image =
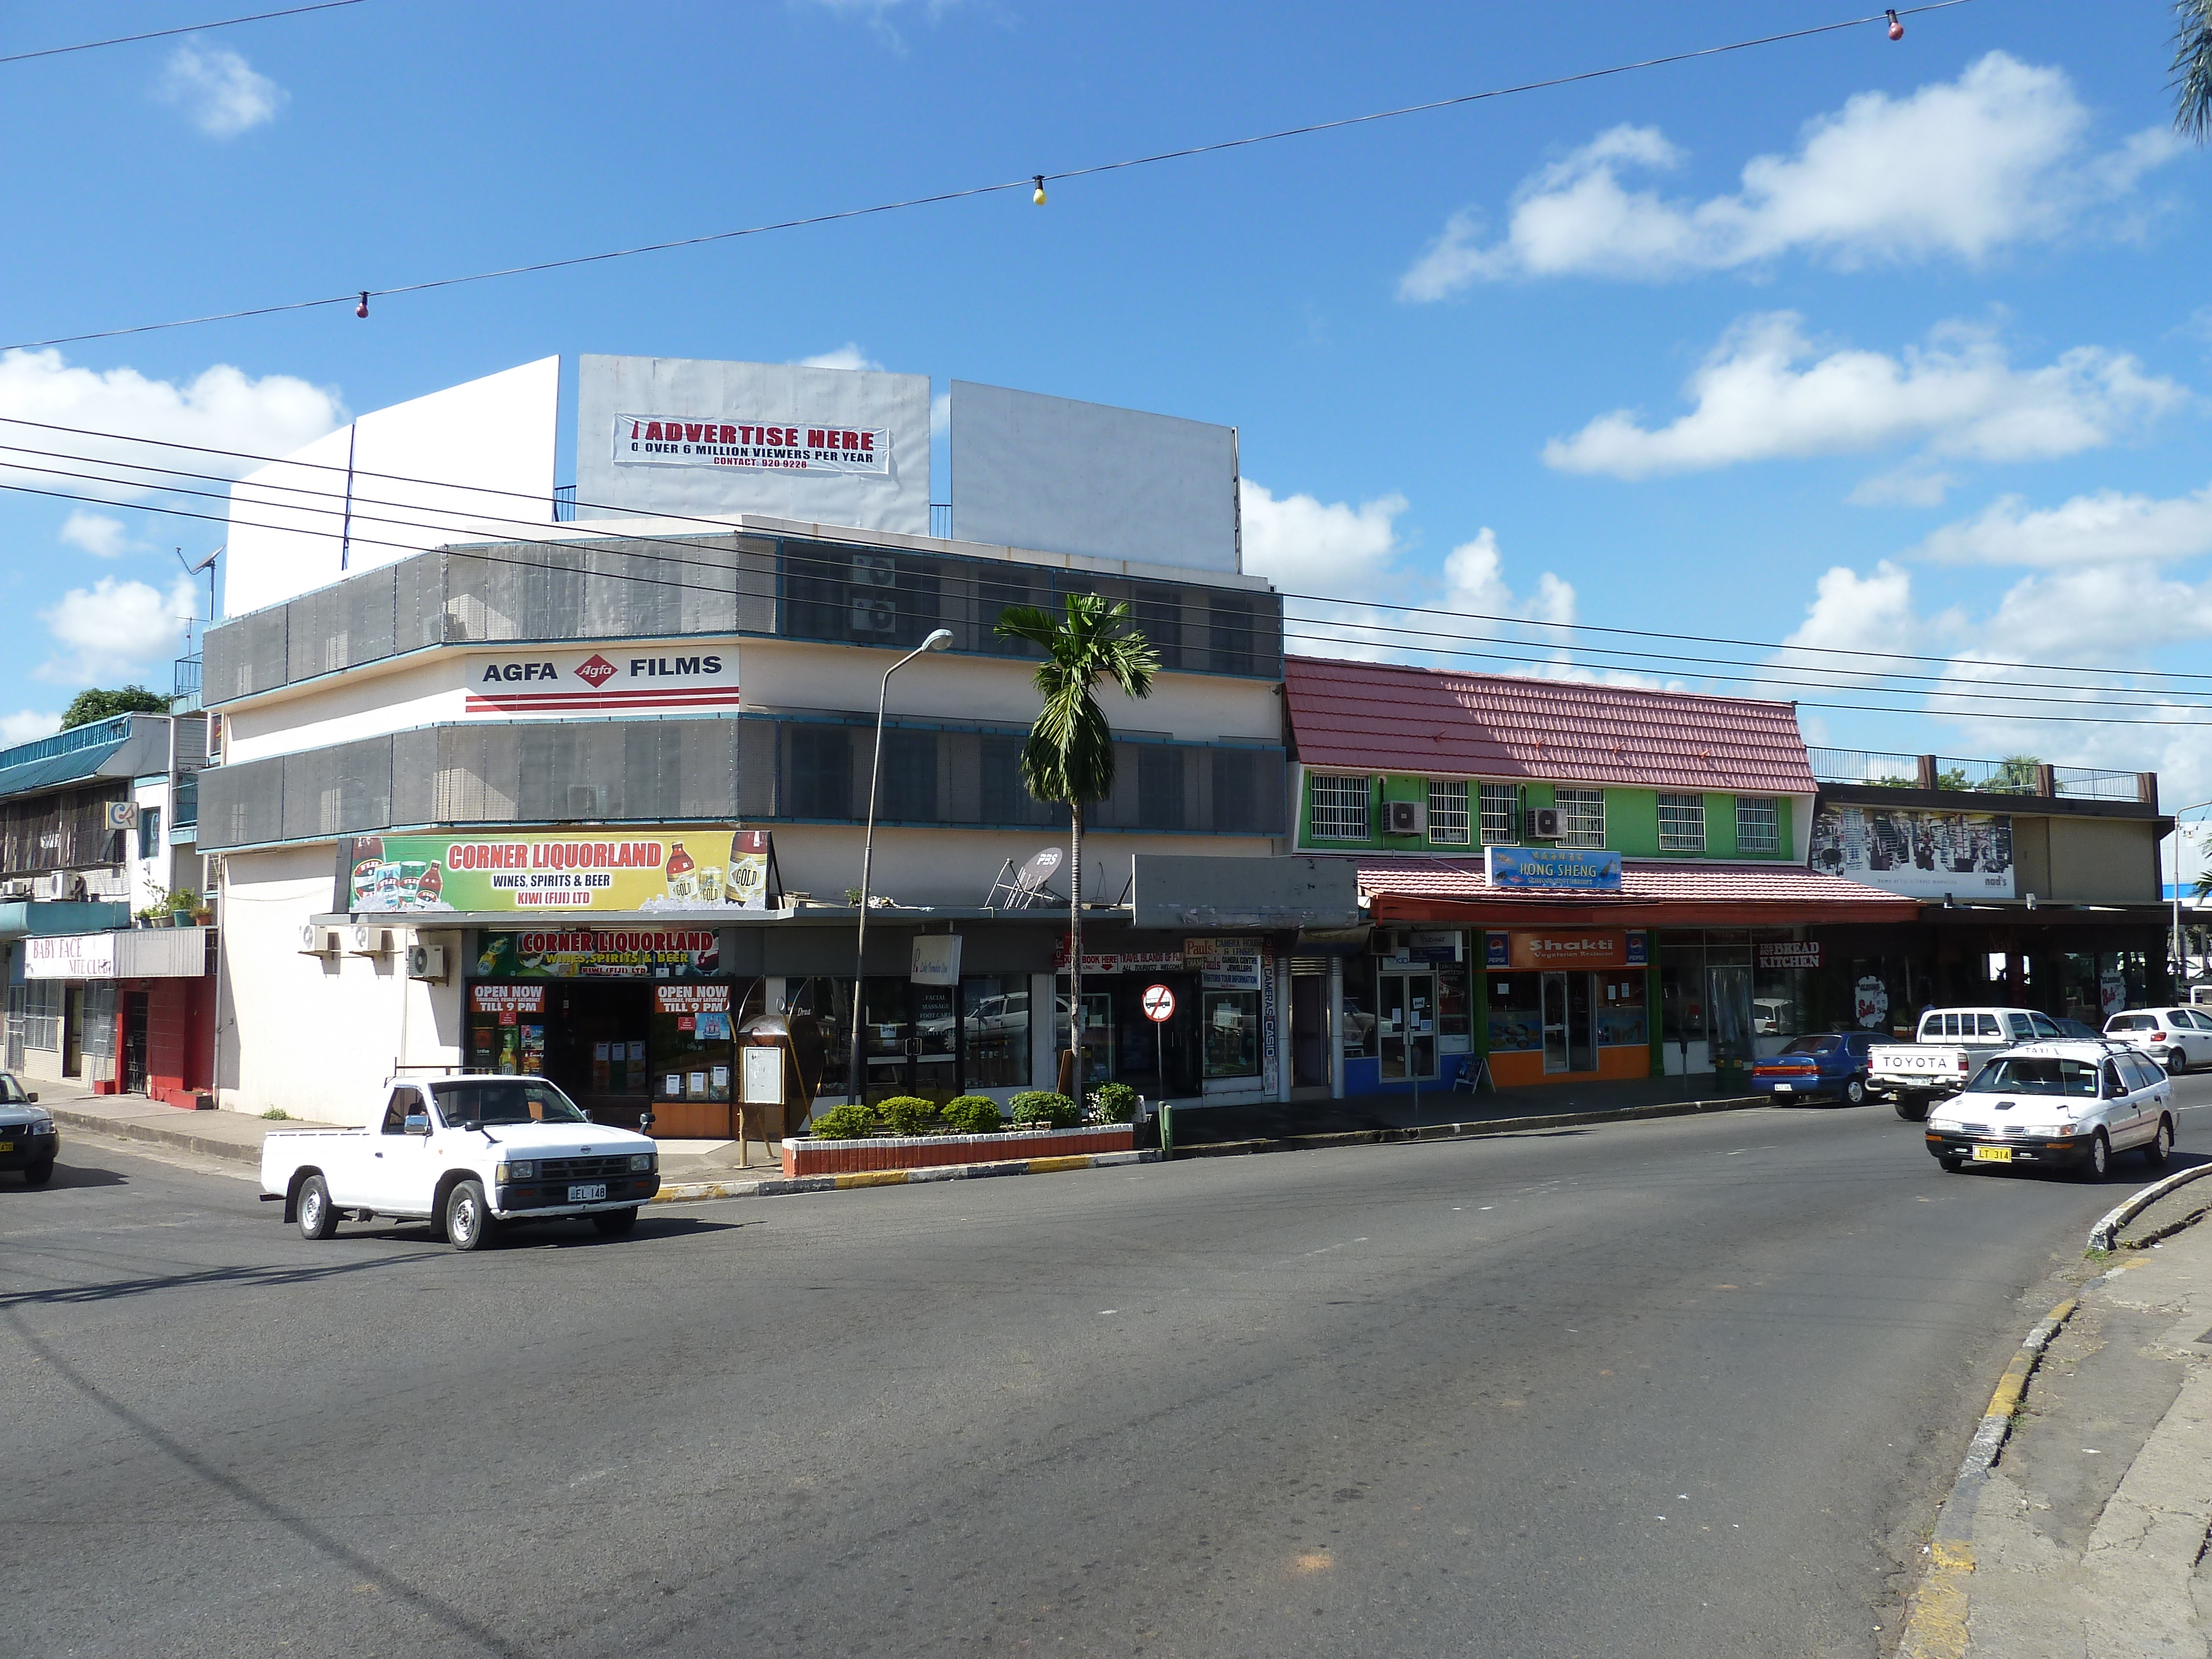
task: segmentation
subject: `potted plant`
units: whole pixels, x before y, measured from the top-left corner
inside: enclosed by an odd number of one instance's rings
[[[155,925],[155,919],[159,913],[155,906],[149,906],[137,910],[133,914],[134,922],[142,929],[149,928]]]
[[[173,917],[172,926],[180,928],[193,926],[193,917],[200,904],[199,896],[193,889],[179,889],[168,893],[167,902]]]

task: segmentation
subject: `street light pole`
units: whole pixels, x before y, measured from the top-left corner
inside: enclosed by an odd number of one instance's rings
[[[2186,1000],[2188,971],[2181,917],[2182,814],[2212,806],[2212,799],[2178,808],[2174,813],[2172,917],[2171,945],[2173,959],[2181,981],[2175,988],[2175,1000]]]
[[[872,878],[872,843],[880,771],[881,747],[890,676],[923,653],[949,648],[954,637],[950,630],[940,628],[932,632],[922,643],[889,667],[883,676],[875,732],[857,929],[855,986],[851,1013],[851,1035],[847,1096],[850,1102],[863,1103],[865,1097],[862,1033],[865,973],[865,945]]]

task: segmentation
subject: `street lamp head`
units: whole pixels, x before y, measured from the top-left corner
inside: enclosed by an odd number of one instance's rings
[[[931,651],[942,651],[950,647],[953,641],[953,635],[951,630],[941,628],[932,632],[923,642],[923,648]]]

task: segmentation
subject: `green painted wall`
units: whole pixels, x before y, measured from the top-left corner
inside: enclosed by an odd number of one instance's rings
[[[1607,848],[1631,857],[1650,857],[1658,854],[1658,837],[1656,792],[1644,789],[1610,788],[1604,790]]]
[[[1737,854],[1735,811],[1735,795],[1707,792],[1704,796],[1707,857],[1734,859]]]

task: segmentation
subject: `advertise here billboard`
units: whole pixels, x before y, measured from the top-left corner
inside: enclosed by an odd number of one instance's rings
[[[1816,815],[1811,837],[1811,867],[1904,896],[1939,900],[1946,896],[2010,898],[2016,896],[2011,817],[2005,815],[1857,806],[1826,806]]]

